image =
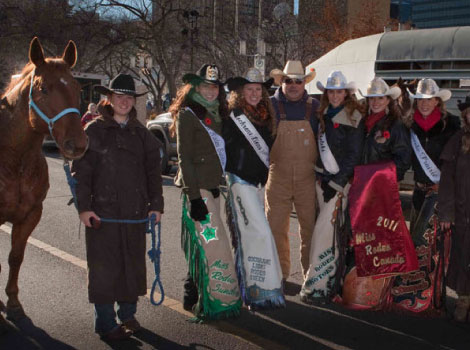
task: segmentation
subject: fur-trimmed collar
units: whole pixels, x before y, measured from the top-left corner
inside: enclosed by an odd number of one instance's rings
[[[351,116],[349,117],[346,112],[344,108],[339,112],[332,118],[332,122],[349,126],[356,128],[357,128],[363,116],[362,115],[359,111],[355,110],[353,112]]]

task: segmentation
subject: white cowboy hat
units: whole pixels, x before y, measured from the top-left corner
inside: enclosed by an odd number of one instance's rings
[[[347,82],[346,78],[341,71],[333,71],[328,75],[326,86],[324,86],[319,80],[316,85],[318,89],[323,92],[327,89],[336,90],[344,89],[349,90],[352,92],[356,92],[356,84],[353,82]]]
[[[437,83],[432,79],[428,78],[424,78],[419,81],[416,91],[416,94],[413,94],[408,90],[411,98],[416,99],[424,99],[436,97],[441,99],[442,101],[446,101],[450,99],[451,95],[451,91],[446,89],[439,89]]]
[[[376,77],[369,83],[367,89],[366,94],[363,94],[361,90],[359,89],[360,94],[366,98],[371,97],[375,97],[390,96],[394,100],[398,98],[401,94],[401,89],[395,86],[391,88],[388,85],[382,78]]]
[[[268,90],[271,86],[274,79],[270,78],[266,81],[264,80],[261,72],[256,68],[250,68],[243,74],[245,75],[241,77],[237,77],[229,78],[226,82],[227,86],[230,91],[236,90],[238,88],[246,84],[253,83],[258,83],[262,85]]]
[[[270,72],[270,76],[274,79],[276,85],[281,85],[283,78],[289,77],[288,78],[304,80],[306,84],[315,78],[316,72],[312,71],[306,75],[304,69],[300,61],[292,61],[288,60],[282,72],[280,69],[274,69]]]

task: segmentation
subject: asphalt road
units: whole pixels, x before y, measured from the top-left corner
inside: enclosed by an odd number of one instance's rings
[[[154,307],[147,298],[140,298],[137,317],[145,329],[130,340],[116,343],[104,343],[93,331],[93,310],[87,299],[86,272],[83,226],[80,231],[77,215],[73,207],[66,205],[70,197],[62,166],[62,162],[54,151],[48,151],[48,159],[51,187],[44,203],[44,211],[42,219],[29,242],[20,274],[20,299],[29,318],[13,323],[9,332],[0,336],[0,349],[203,349],[417,349],[470,349],[470,325],[456,324],[447,318],[429,319],[378,312],[363,312],[347,310],[338,305],[308,306],[301,303],[298,295],[287,295],[287,308],[280,310],[252,313],[243,309],[238,319],[200,324],[188,322],[191,315],[182,309],[182,281],[186,273],[184,256],[180,248],[180,191],[173,186],[172,177],[167,177],[164,184],[165,212],[162,222],[162,246],[161,279],[164,286],[166,299],[163,306]],[[2,225],[0,229],[0,263],[3,267],[0,276],[0,300],[7,302],[4,291],[8,270],[7,258],[10,247],[9,225]],[[299,290],[301,281],[296,221],[293,217],[290,236],[293,265],[290,289]],[[148,262],[148,287],[153,280],[153,266]],[[451,309],[455,300],[449,297],[447,308]]]

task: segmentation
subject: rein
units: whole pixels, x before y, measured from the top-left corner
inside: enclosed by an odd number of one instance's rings
[[[101,222],[109,223],[128,224],[136,224],[147,223],[146,233],[151,233],[151,248],[147,253],[151,261],[154,264],[155,278],[153,282],[150,294],[150,300],[153,305],[158,306],[162,304],[164,300],[164,291],[162,283],[160,279],[160,262],[161,248],[160,250],[161,242],[161,222],[156,223],[156,217],[153,213],[150,218],[138,219],[116,219],[100,218]],[[76,208],[78,208],[76,193],[76,181],[71,174],[70,166],[68,160],[64,160],[64,165],[63,165],[67,180],[69,186],[73,197],[73,202]],[[157,285],[160,291],[160,298],[158,302],[154,300],[154,293]],[[155,229],[156,225],[158,228],[157,232]]]
[[[45,121],[48,126],[51,137],[55,140],[52,133],[53,126],[55,122],[65,115],[69,113],[76,113],[80,118],[80,111],[76,108],[67,108],[63,110],[54,117],[49,119],[40,109],[33,100],[32,96],[34,76],[35,76],[35,70],[33,70],[31,77],[30,89],[29,94],[29,110],[34,109],[37,115],[41,117]]]

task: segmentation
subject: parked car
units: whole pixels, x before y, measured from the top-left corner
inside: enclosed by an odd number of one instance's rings
[[[163,146],[162,151],[162,174],[169,174],[171,170],[172,164],[177,161],[177,150],[176,137],[171,137],[170,135],[169,128],[172,122],[171,113],[166,113],[158,114],[154,119],[147,122],[146,126],[149,131],[162,142]]]

